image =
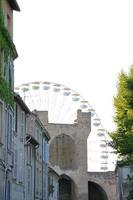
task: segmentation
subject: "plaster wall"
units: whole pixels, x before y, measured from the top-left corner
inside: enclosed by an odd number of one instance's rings
[[[13,36],[13,11],[10,6],[8,2],[6,1],[8,0],[4,0],[2,1],[3,7],[3,12],[5,20],[5,25],[7,28],[12,38]]]

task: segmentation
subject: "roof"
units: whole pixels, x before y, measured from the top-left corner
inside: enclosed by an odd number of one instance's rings
[[[50,140],[51,139],[48,131],[44,128],[44,133],[48,140]]]
[[[16,0],[8,0],[8,2],[13,10],[20,11],[20,8]]]
[[[42,129],[44,134],[49,142],[50,139],[50,137],[49,133],[45,127],[42,123],[38,115],[38,111],[34,110],[32,113],[35,117],[36,115],[36,122],[40,125]]]
[[[26,113],[29,114],[31,113],[29,109],[25,103],[20,96],[16,93],[14,93],[14,99]]]

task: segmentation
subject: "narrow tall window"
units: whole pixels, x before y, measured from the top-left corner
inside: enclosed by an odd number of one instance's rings
[[[24,170],[23,172],[24,167],[23,164],[24,163],[23,156],[23,151],[20,147],[20,149],[19,152],[20,150],[19,155],[19,180],[22,184],[23,180],[23,177],[24,173],[23,175]]]
[[[6,80],[9,85],[9,79],[10,69],[9,58],[6,64]]]
[[[21,129],[20,138],[23,139],[24,138],[25,128],[25,114],[22,110],[21,113],[21,122],[20,120],[21,125]]]
[[[31,164],[32,160],[32,148],[29,144],[29,146],[27,146],[27,164],[31,165],[32,163]]]
[[[3,122],[2,109],[2,104],[0,102],[0,142],[2,142],[2,126]]]
[[[18,126],[18,107],[16,103],[15,108],[15,131],[17,134]]]
[[[3,49],[0,49],[0,61],[1,67],[0,71],[1,69],[0,73],[2,76],[3,78],[4,76],[4,53]]]
[[[49,161],[49,145],[46,141],[45,146],[45,150],[46,148],[45,153],[45,162],[48,163]]]
[[[15,179],[17,179],[18,171],[18,153],[17,149],[14,149],[13,163],[13,175]]]
[[[32,186],[32,182],[31,178],[32,180],[31,172],[31,168],[32,167],[28,166],[27,171],[27,191],[30,196],[31,196],[31,192],[32,190],[31,191]]]
[[[8,113],[8,124],[7,122],[8,126],[7,130],[8,142],[8,150],[11,150],[12,146],[12,141],[13,133],[12,135],[13,127],[13,118],[11,113],[9,111]]]

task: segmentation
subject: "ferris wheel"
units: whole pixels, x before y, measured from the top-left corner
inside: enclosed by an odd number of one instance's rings
[[[63,85],[51,82],[42,81],[40,82],[34,82],[23,84],[15,88],[15,92],[19,94],[30,109],[31,110],[48,111],[49,123],[73,124],[77,116],[77,111],[79,108],[83,112],[91,112],[91,132],[89,136],[87,141],[88,153],[88,171],[107,171],[111,170],[114,165],[111,150],[107,143],[108,143],[108,134],[104,129],[102,125],[101,121],[96,112],[90,104],[79,94],[70,88]]]

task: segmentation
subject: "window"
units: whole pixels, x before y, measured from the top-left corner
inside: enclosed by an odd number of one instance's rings
[[[123,197],[127,197],[129,193],[129,191],[130,185],[128,181],[125,182],[123,181],[121,186],[122,190],[122,195]]]
[[[15,179],[17,179],[18,169],[18,153],[17,149],[14,148],[14,152],[13,161],[13,175]]]
[[[0,49],[0,57],[1,67],[2,65],[1,70],[1,72],[2,76],[8,83],[13,90],[13,86],[14,82],[13,84],[14,76],[14,72],[13,74],[14,68],[13,61],[9,56],[8,59],[7,58],[5,63],[5,59],[4,50],[2,49]]]
[[[13,133],[12,135],[13,131],[13,118],[11,114],[10,115],[10,123],[9,121],[10,125],[10,129],[9,133],[10,131],[9,136],[9,148],[13,147],[12,146],[12,139],[13,135],[12,137]]]
[[[17,134],[18,128],[18,107],[16,103],[15,105],[14,111],[15,115],[14,124],[14,129]]]
[[[130,166],[130,172],[132,176],[133,174],[133,166]]]
[[[2,108],[2,104],[0,102],[0,142],[2,142],[2,131],[3,117]]]
[[[45,149],[45,162],[48,163],[49,159],[49,145],[46,141],[45,145],[46,143],[45,147],[46,151]]]
[[[4,63],[3,76],[6,80],[9,85],[10,88],[13,89],[13,86],[14,82],[13,84],[14,77],[13,70],[14,66],[13,68],[13,62],[9,57],[6,63]]]
[[[7,27],[10,33],[10,31],[11,19],[10,15],[8,13],[7,16]]]
[[[130,168],[128,167],[123,167],[122,170],[122,176],[124,180],[127,180],[128,178],[129,173],[130,175]]]
[[[32,163],[31,164],[32,160],[32,148],[29,144],[29,146],[27,146],[27,162],[30,166]]]
[[[9,84],[9,68],[10,70],[9,60],[6,64],[6,80]]]
[[[38,195],[39,191],[39,170],[37,166],[36,173],[36,192]]]
[[[13,128],[13,114],[8,108],[8,106],[5,110],[5,143],[7,144],[8,150],[11,150],[12,146],[12,140],[13,134],[12,136]]]
[[[24,139],[25,127],[25,114],[22,110],[21,112],[20,123],[21,123],[20,132],[21,130],[20,134],[20,138],[23,139]]]
[[[4,57],[4,53],[3,49],[0,49],[0,56],[1,68],[1,72],[0,72],[3,78],[5,77],[5,70],[6,72],[5,66]]]
[[[23,155],[23,151],[20,147],[19,154],[19,182],[21,182],[22,184],[24,175],[24,171],[23,168],[24,170],[23,162],[24,164]]]
[[[32,167],[28,166],[27,171],[27,191],[29,195],[31,194],[32,182],[31,177],[32,179],[31,172],[31,168]]]
[[[5,15],[4,18],[4,24],[7,29],[8,27],[8,22],[7,15]]]
[[[42,170],[40,168],[39,178],[40,176],[39,183],[39,187],[40,195],[42,195],[42,177],[41,179],[42,175]]]
[[[39,143],[39,130],[40,129],[36,128],[36,138]]]
[[[45,145],[46,147],[45,140],[43,137],[43,159],[44,163],[46,159],[45,158],[45,153],[46,155],[45,151],[46,153]]]
[[[8,129],[7,134],[8,138],[7,136],[8,144],[8,150],[11,150],[12,144],[12,138],[13,124],[13,118],[11,114],[9,112],[8,115],[8,124],[7,122],[8,126]]]
[[[14,80],[13,82],[14,78],[14,74],[13,70],[14,70],[13,62],[14,61],[10,60],[9,65],[9,85],[12,90],[14,86]]]

